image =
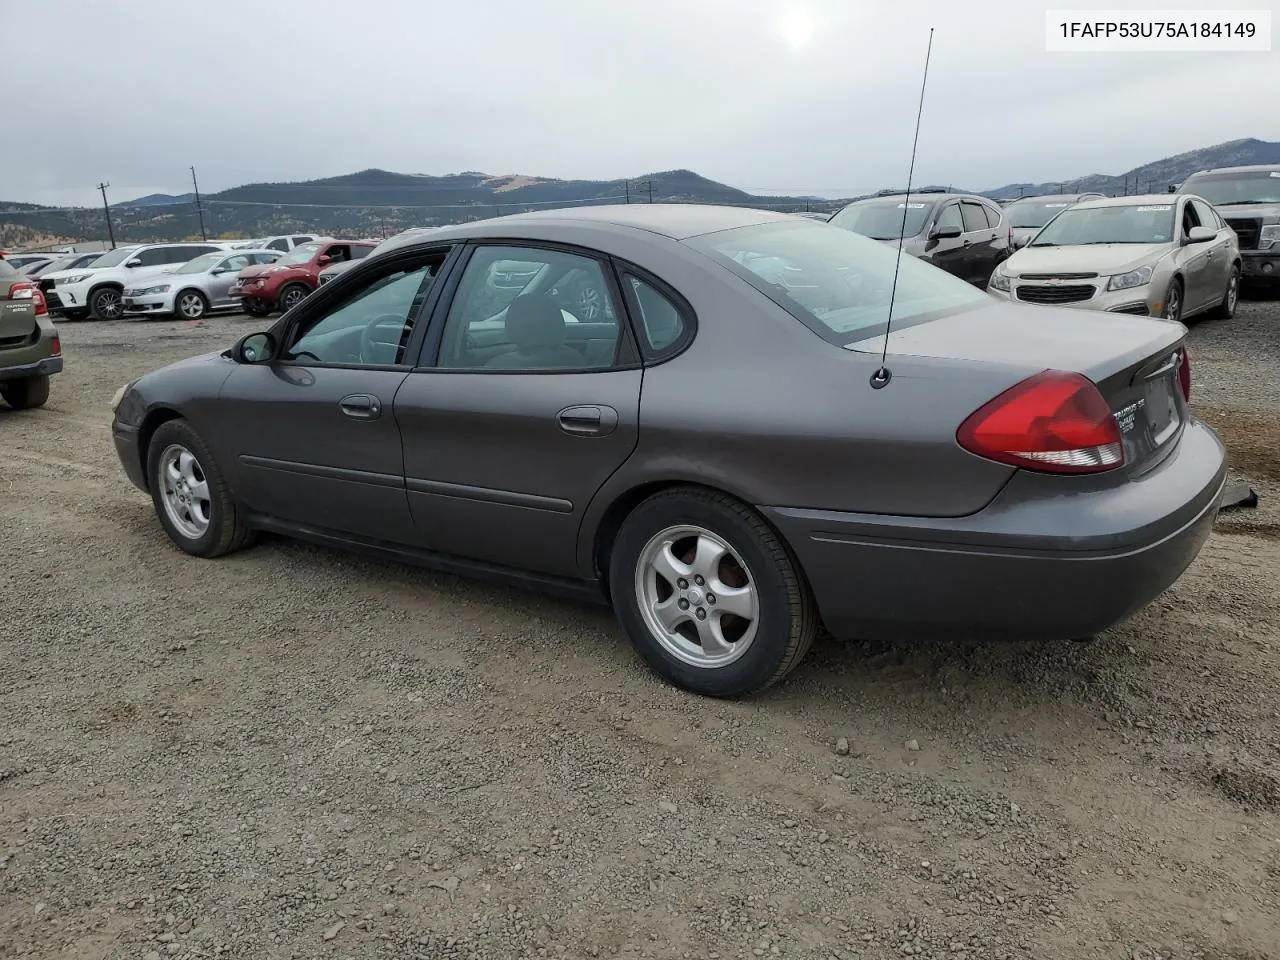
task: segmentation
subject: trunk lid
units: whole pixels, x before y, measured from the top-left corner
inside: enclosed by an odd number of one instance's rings
[[[1153,455],[1171,448],[1188,418],[1188,408],[1177,378],[1187,329],[1180,324],[1149,318],[1084,310],[997,303],[892,332],[889,338],[888,355],[925,357],[993,364],[1009,368],[1014,382],[1049,368],[1083,374],[1096,384],[1116,416],[1124,443],[1126,467],[1137,468],[1153,465]],[[879,336],[848,345],[848,349],[878,353],[884,340]]]
[[[19,283],[32,284],[29,279],[19,274],[11,265],[0,261],[0,348],[13,345],[12,341],[24,339],[32,335],[36,328],[35,302],[33,298],[10,299],[13,286]]]

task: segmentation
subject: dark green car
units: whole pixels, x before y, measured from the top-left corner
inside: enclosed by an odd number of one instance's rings
[[[49,315],[43,295],[32,281],[20,274],[9,262],[0,259],[0,397],[16,410],[42,406],[48,400],[51,375],[62,371],[63,363],[59,338]]]

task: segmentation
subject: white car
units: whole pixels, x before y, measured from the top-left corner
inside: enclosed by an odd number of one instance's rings
[[[287,253],[299,245],[319,239],[316,235],[282,235],[280,236],[253,239],[244,241],[233,241],[234,249],[273,250],[283,253]]]
[[[124,315],[173,315],[184,320],[198,320],[210,311],[239,308],[240,300],[228,296],[239,272],[247,267],[273,263],[283,255],[279,250],[244,250],[237,248],[231,251],[217,251],[199,256],[176,268],[167,268],[162,274],[149,277],[137,285],[126,287],[123,292]]]
[[[45,292],[50,312],[74,319],[89,317],[100,320],[114,320],[123,316],[123,292],[126,286],[137,287],[140,279],[160,274],[167,268],[183,264],[200,255],[226,250],[230,244],[215,242],[198,243],[171,243],[151,244],[109,251],[89,267],[62,271],[42,277],[42,281],[53,281],[53,287]]]

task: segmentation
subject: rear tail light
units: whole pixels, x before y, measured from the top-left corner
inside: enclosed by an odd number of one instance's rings
[[[1191,359],[1185,347],[1181,351],[1180,363],[1179,361],[1178,374],[1179,385],[1186,401],[1190,403],[1191,397]]]
[[[9,300],[33,300],[35,315],[39,316],[48,314],[47,303],[44,295],[36,285],[29,281],[16,281],[11,285],[8,296]]]
[[[1123,443],[1115,416],[1095,384],[1080,374],[1047,370],[1013,386],[970,415],[957,431],[957,442],[965,449],[981,457],[1027,469],[1057,473],[1096,473],[1120,467],[1124,461]]]
[[[55,334],[52,340],[52,349],[51,356],[57,356],[61,354],[60,337]]]

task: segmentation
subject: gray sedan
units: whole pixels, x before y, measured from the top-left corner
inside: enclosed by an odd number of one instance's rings
[[[275,250],[237,250],[233,253],[217,251],[199,256],[165,273],[149,277],[123,291],[123,308],[126,315],[174,316],[184,320],[198,320],[212,310],[238,309],[241,300],[228,296],[239,272],[247,267],[273,263],[284,254]]]
[[[1033,303],[1076,307],[1088,310],[1162,317],[1177,322],[1205,312],[1224,319],[1233,317],[1238,301],[1242,265],[1237,236],[1206,201],[1196,196],[1147,195],[1084,201],[1060,212],[1025,246],[994,270],[987,289],[995,296]]]
[[[904,255],[893,291],[898,251],[849,231],[791,215],[722,207],[644,204],[533,213],[400,235],[262,330],[221,351],[162,368],[122,387],[114,399],[113,442],[128,478],[151,497],[162,528],[180,549],[203,558],[245,548],[259,530],[611,602],[629,638],[650,665],[674,683],[711,696],[743,695],[781,679],[801,660],[822,624],[838,636],[1085,638],[1142,607],[1176,580],[1208,538],[1225,476],[1224,448],[1213,431],[1190,416],[1185,327],[1156,320],[1000,303],[946,272]],[[494,263],[515,260],[536,267],[518,290],[489,284]],[[593,319],[578,315],[584,282],[602,293]]]

